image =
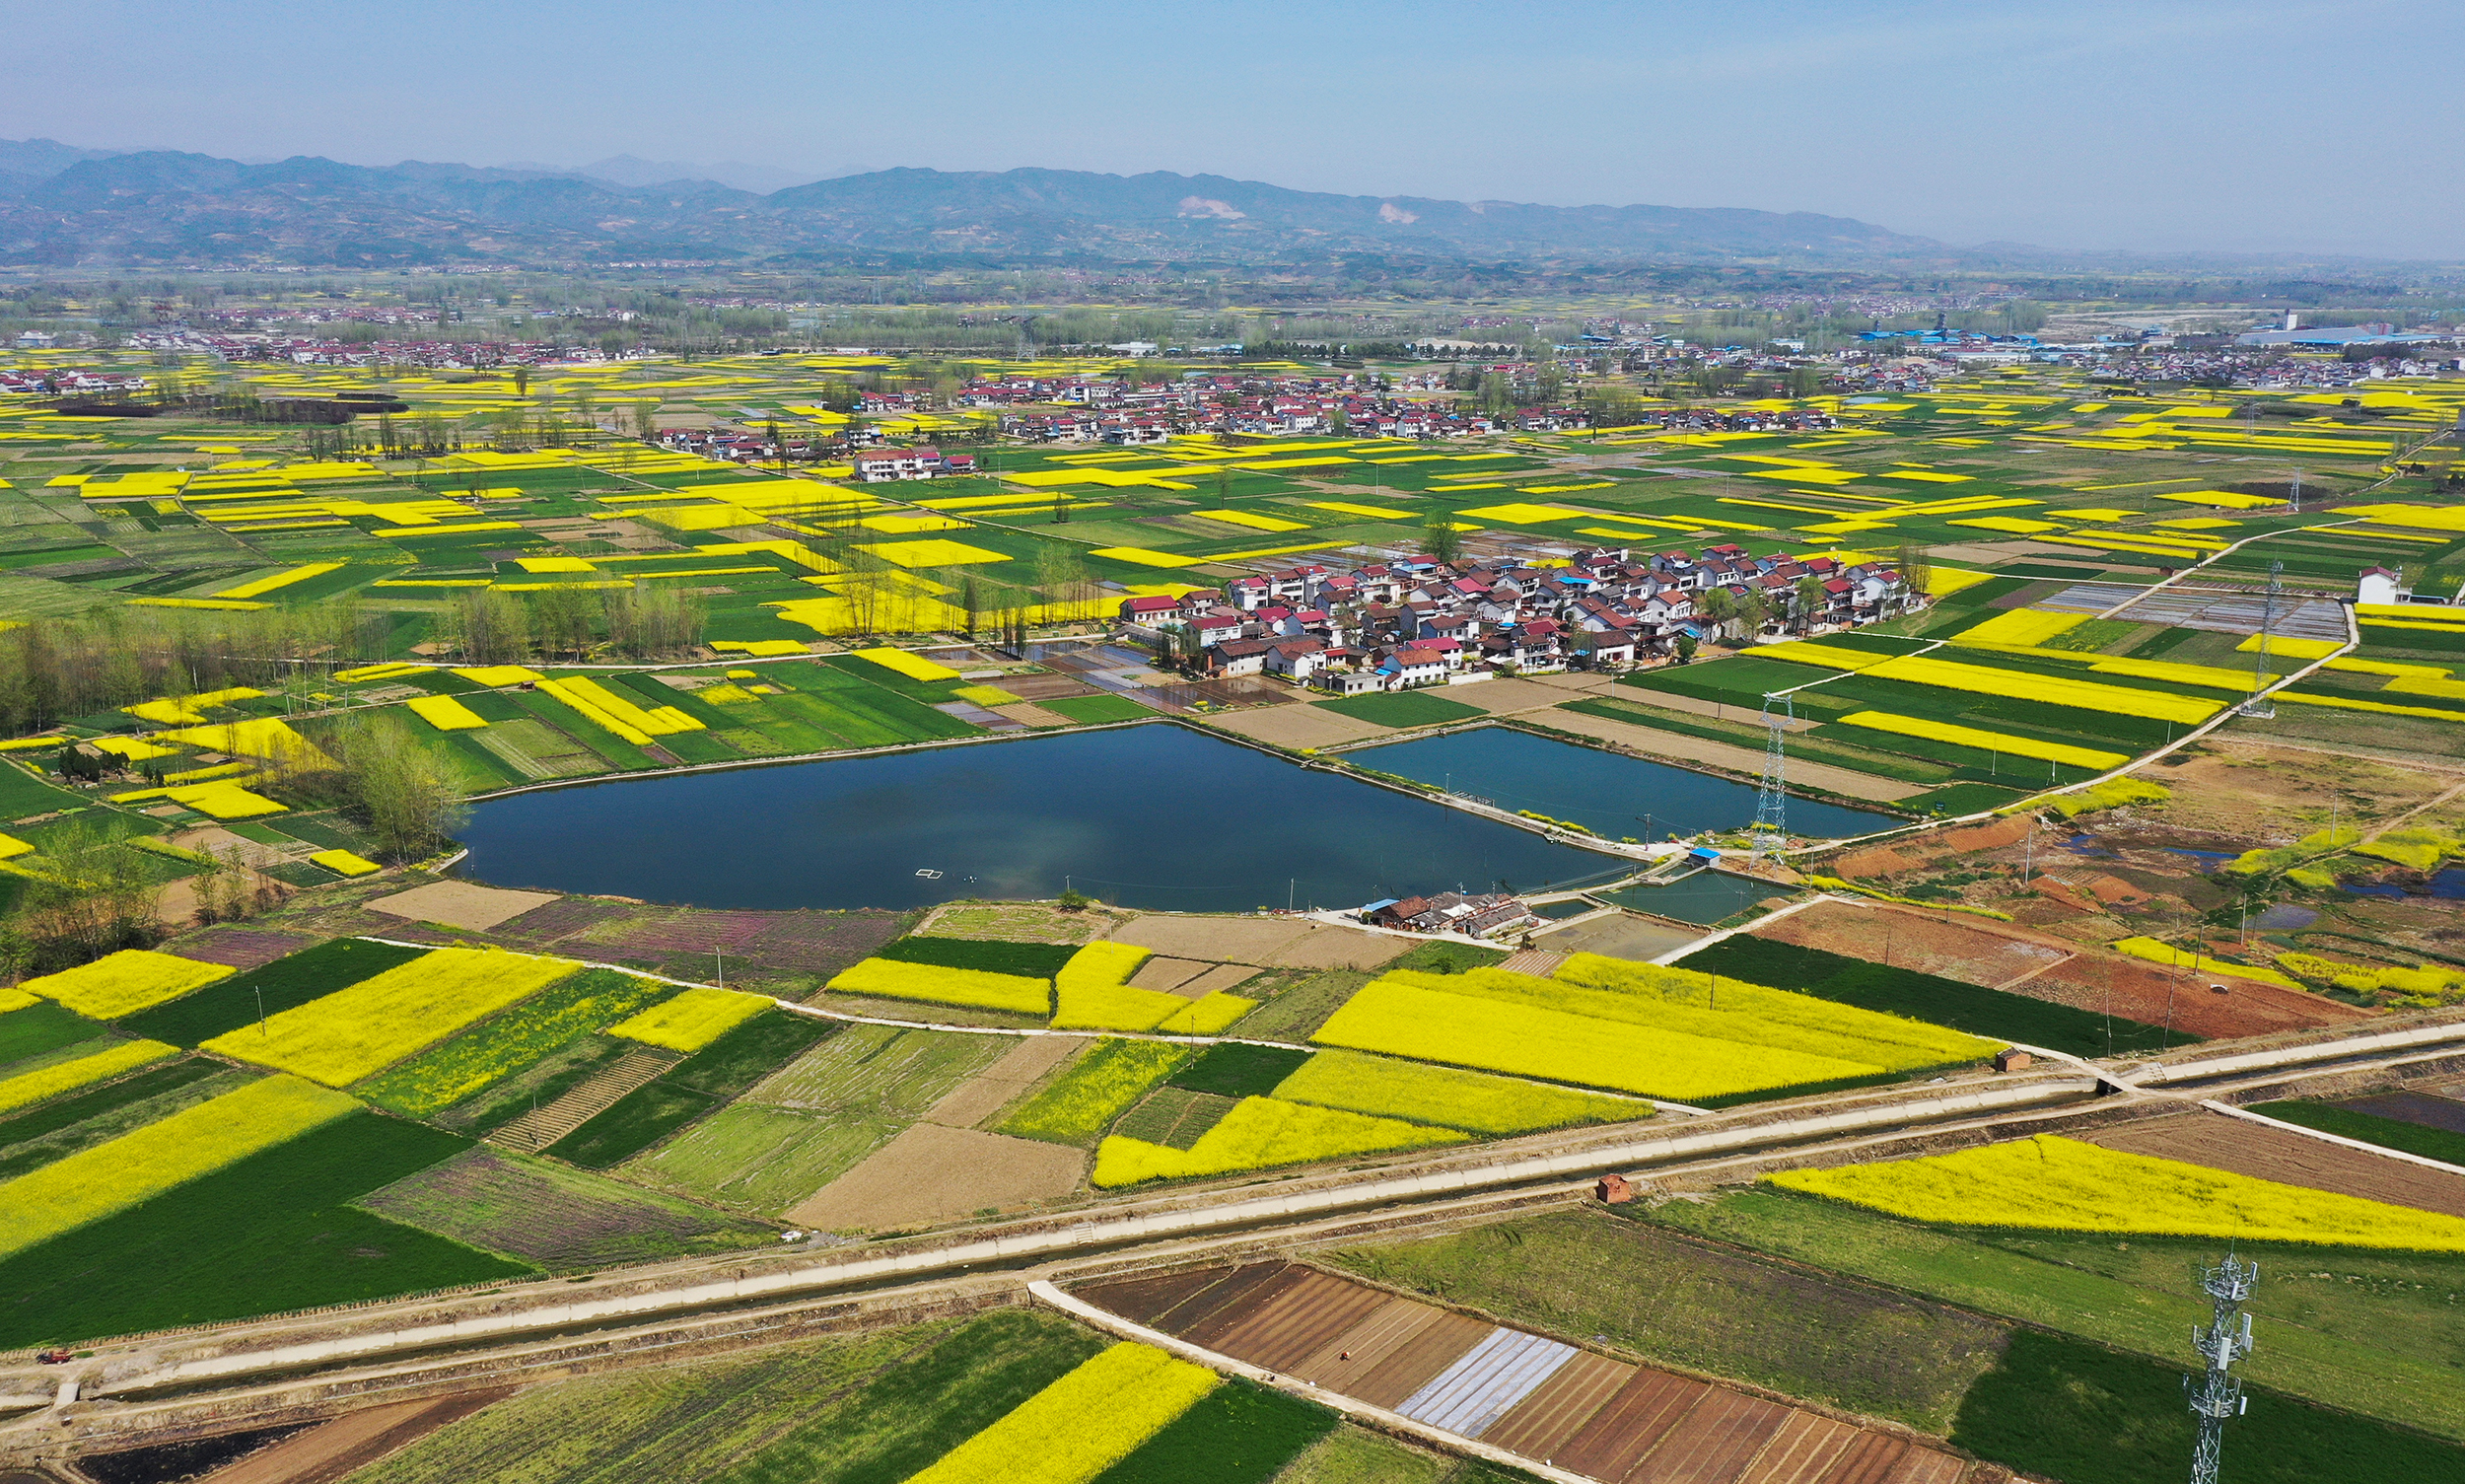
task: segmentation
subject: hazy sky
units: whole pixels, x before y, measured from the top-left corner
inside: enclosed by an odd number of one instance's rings
[[[1206,173],[1345,193],[1581,203],[1734,206],[1838,214],[1958,243],[2465,257],[2465,194],[2453,177],[2465,132],[2465,5],[2455,0],[1692,0],[1679,4],[1075,0],[1072,4],[467,3],[463,0],[0,1],[8,63],[0,135],[102,147],[173,147],[225,156],[580,164],[616,154],[835,174],[854,166]]]

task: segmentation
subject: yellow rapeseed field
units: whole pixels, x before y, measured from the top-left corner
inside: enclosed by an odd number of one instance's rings
[[[123,1209],[357,1109],[357,1100],[293,1078],[279,1076],[264,1078],[0,1184],[0,1255],[15,1252]]]
[[[2023,608],[1999,613],[1955,635],[1951,642],[1956,645],[1994,644],[2023,647],[2035,647],[2084,622],[2088,615],[2043,611]]]
[[[1041,1390],[909,1479],[906,1484],[1086,1484],[1121,1460],[1213,1390],[1220,1381],[1213,1372],[1146,1345],[1124,1342],[1112,1345]]]
[[[610,1026],[607,1033],[689,1053],[699,1050],[774,1003],[767,997],[697,985]]]
[[[959,672],[921,656],[897,649],[884,647],[851,651],[853,657],[867,660],[914,679],[927,682],[959,678]]]
[[[1357,992],[1310,1039],[1321,1044],[1655,1096],[1682,1102],[1791,1086],[1856,1079],[1881,1074],[1882,1065],[1739,1043],[1530,1005],[1433,990],[1391,973]]]
[[[442,948],[332,993],[204,1042],[203,1050],[294,1073],[336,1088],[356,1082],[578,970],[574,961],[489,950]]]
[[[867,958],[846,969],[826,984],[829,991],[977,1007],[1043,1017],[1052,1014],[1052,984],[1044,979],[880,958]]]
[[[1243,1099],[1187,1151],[1117,1135],[1106,1137],[1098,1147],[1092,1183],[1100,1188],[1113,1188],[1159,1178],[1190,1178],[1466,1141],[1469,1136],[1456,1130],[1252,1095]]]
[[[236,970],[226,965],[201,962],[144,950],[124,950],[79,967],[22,982],[22,989],[55,1001],[76,1013],[98,1020],[109,1020],[157,1005],[231,975]]]
[[[2129,760],[2129,754],[2102,751],[1936,721],[1866,710],[1841,717],[1840,723],[1897,735],[1948,742],[2007,754],[2101,770],[2117,766]]]
[[[0,1082],[0,1113],[12,1110],[74,1089],[98,1083],[155,1061],[178,1054],[177,1048],[152,1039],[117,1042],[99,1052],[46,1066]]]
[[[458,699],[450,696],[425,696],[410,699],[406,704],[411,711],[441,731],[472,730],[487,727],[486,721]]]
[[[2221,1171],[2192,1164],[2115,1151],[2047,1134],[1922,1159],[1765,1175],[1766,1182],[1920,1221],[1953,1225],[2124,1234],[2165,1235],[2426,1251],[2465,1251],[2465,1219]]]

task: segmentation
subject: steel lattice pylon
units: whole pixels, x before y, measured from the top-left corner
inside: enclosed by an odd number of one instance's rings
[[[2194,1346],[2208,1364],[2204,1376],[2184,1378],[2189,1408],[2198,1419],[2198,1434],[2191,1477],[2193,1484],[2218,1484],[2223,1424],[2247,1408],[2240,1381],[2230,1375],[2230,1365],[2254,1350],[2250,1315],[2239,1310],[2259,1279],[2257,1262],[2239,1262],[2230,1254],[2220,1265],[2203,1270],[2203,1288],[2213,1301],[2212,1324],[2194,1331]]]
[[[2237,708],[2238,714],[2261,719],[2274,718],[2274,702],[2259,694],[2268,683],[2271,641],[2283,592],[2284,561],[2272,560],[2268,587],[2264,597],[2263,616],[2254,661],[2255,671],[2251,698]]]
[[[1787,842],[1787,796],[1785,784],[1785,738],[1787,725],[1794,721],[1794,696],[1765,694],[1762,717],[1768,732],[1766,759],[1761,781],[1756,816],[1750,830],[1752,860],[1760,860],[1783,849]],[[1783,712],[1776,716],[1771,705],[1776,699],[1782,703]]]

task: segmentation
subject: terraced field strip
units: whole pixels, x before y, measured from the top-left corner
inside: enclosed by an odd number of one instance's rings
[[[559,1140],[629,1094],[662,1075],[681,1059],[675,1054],[647,1049],[630,1051],[602,1071],[543,1106],[522,1116],[489,1136],[491,1142],[526,1153],[534,1153]]]
[[[1957,1456],[1807,1410],[1590,1352],[1562,1340],[1461,1314],[1295,1264],[1267,1262],[1093,1284],[1078,1297],[1140,1324],[1241,1362],[1380,1407],[1413,1421],[1609,1484],[1953,1484],[1967,1467]]]

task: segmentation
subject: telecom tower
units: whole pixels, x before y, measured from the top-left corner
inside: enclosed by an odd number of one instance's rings
[[[2212,1325],[2194,1331],[2194,1345],[2208,1365],[2204,1377],[2183,1378],[2191,1412],[2199,1419],[2191,1484],[2218,1484],[2223,1424],[2248,1409],[2240,1381],[2229,1375],[2230,1365],[2253,1351],[2250,1315],[2239,1310],[2259,1279],[2259,1264],[2239,1262],[2230,1254],[2220,1265],[2203,1270],[2203,1287],[2214,1303]]]
[[[2268,682],[2271,638],[2282,590],[2283,559],[2272,561],[2268,588],[2264,597],[2263,621],[2259,632],[2251,698],[2237,708],[2238,714],[2259,719],[2274,718],[2274,702],[2260,694]]]
[[[1784,849],[1787,841],[1784,729],[1794,721],[1794,696],[1765,694],[1762,717],[1768,732],[1767,752],[1760,788],[1756,816],[1750,831],[1752,860],[1759,861]],[[1784,712],[1776,717],[1770,706],[1775,699],[1782,701]]]

